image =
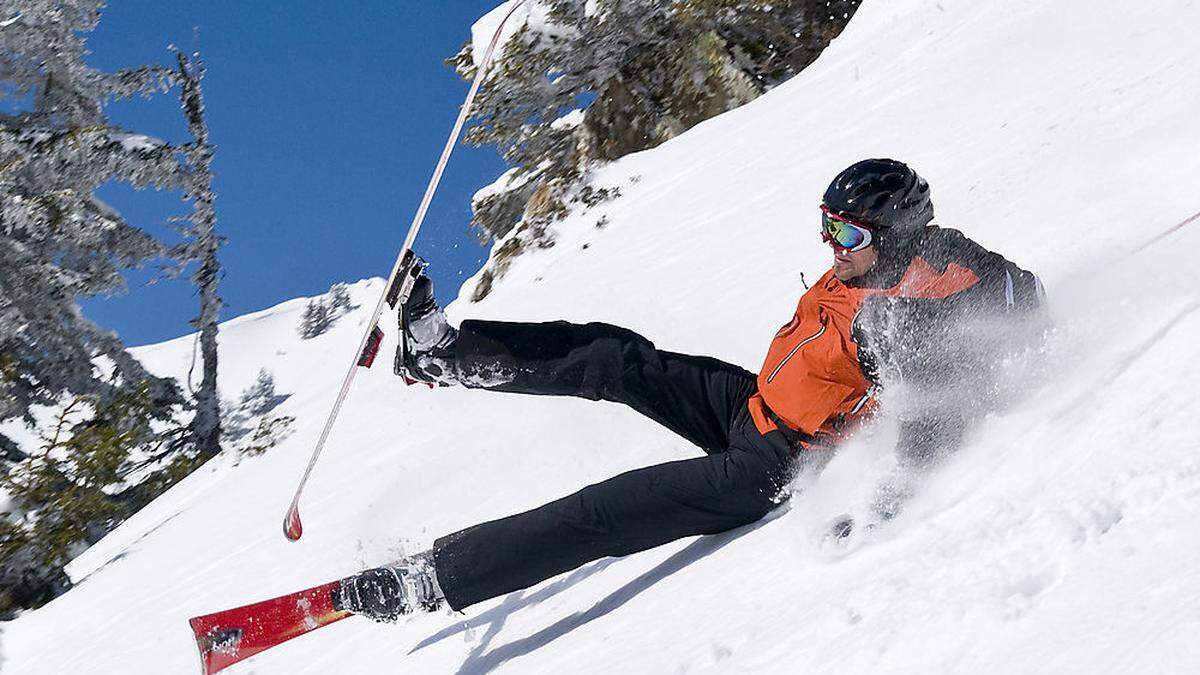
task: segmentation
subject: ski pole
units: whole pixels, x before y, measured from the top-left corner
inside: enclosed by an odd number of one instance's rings
[[[528,0],[517,0],[498,26],[479,65],[471,86],[433,174],[382,292],[377,302],[365,333],[361,339],[353,361],[344,378],[339,394],[330,411],[306,469],[299,483],[283,523],[284,534],[290,542],[299,540],[303,531],[299,510],[300,497],[326,442],[355,377],[358,367],[370,367],[382,341],[383,333],[378,324],[385,303],[394,307],[405,300],[415,279],[410,275],[397,276],[403,267],[410,267],[413,256],[411,250],[451,154],[471,109],[472,103],[492,61],[493,55],[506,22]]]
[[[1153,238],[1146,241],[1128,253],[1132,255],[1140,252],[1165,237],[1200,219],[1200,212],[1198,212],[1160,233]]]

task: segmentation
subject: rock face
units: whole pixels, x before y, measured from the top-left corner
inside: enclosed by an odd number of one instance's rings
[[[749,102],[765,91],[747,73],[738,68],[726,42],[711,30],[695,43],[682,47],[687,51],[681,60],[692,67],[677,74],[657,109],[648,109],[636,83],[624,78],[611,80],[585,113],[583,126],[577,131],[580,158],[584,161],[611,161],[629,154],[654,147],[678,135],[700,122]]]

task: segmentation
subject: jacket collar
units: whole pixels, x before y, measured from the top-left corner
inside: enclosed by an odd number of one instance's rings
[[[853,288],[874,289],[882,289],[891,288],[900,282],[911,263],[921,249],[931,228],[927,228],[920,236],[914,237],[902,245],[895,248],[889,247],[880,248],[878,252],[879,256],[875,265],[863,275],[847,281],[846,285]]]

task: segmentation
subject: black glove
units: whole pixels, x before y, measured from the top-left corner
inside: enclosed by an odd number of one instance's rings
[[[852,323],[851,330],[851,337],[858,347],[858,359],[861,370],[870,381],[879,384],[885,375],[892,375],[894,369],[886,368],[888,357],[895,353],[894,341],[895,331],[892,307],[894,301],[890,298],[876,295],[867,297],[862,303]]]
[[[851,336],[858,346],[860,367],[868,378],[877,384],[886,379],[901,379],[913,385],[933,385],[955,374],[950,372],[960,360],[959,354],[965,345],[963,332],[965,325],[955,303],[944,299],[898,298],[876,295],[864,299],[852,324]]]

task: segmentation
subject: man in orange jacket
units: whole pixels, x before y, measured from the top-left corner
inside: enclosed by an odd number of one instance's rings
[[[533,584],[602,557],[627,555],[685,537],[724,531],[756,522],[787,498],[786,488],[798,465],[836,444],[872,412],[880,384],[901,384],[914,402],[902,421],[898,450],[902,464],[919,468],[955,446],[975,411],[984,405],[997,380],[988,374],[999,358],[1027,345],[1042,320],[1043,294],[1036,277],[952,230],[935,227],[928,184],[903,162],[874,159],[853,164],[834,179],[821,203],[821,234],[833,250],[834,266],[802,296],[791,320],[776,333],[758,375],[715,359],[660,350],[640,335],[612,325],[557,322],[537,324],[467,320],[454,330],[434,302],[428,278],[421,276],[401,316],[405,339],[397,355],[397,372],[412,380],[514,393],[573,396],[624,403],[695,444],[707,454],[627,472],[532,510],[474,526],[438,539],[430,551],[344,579],[334,597],[335,606],[385,621],[445,602],[456,610]],[[882,519],[894,514],[907,490],[883,490],[877,508]]]

